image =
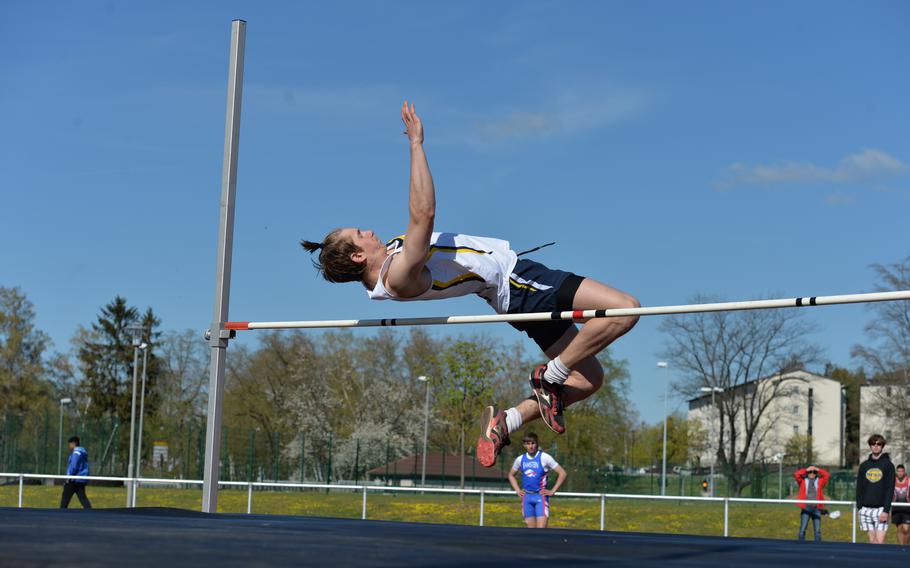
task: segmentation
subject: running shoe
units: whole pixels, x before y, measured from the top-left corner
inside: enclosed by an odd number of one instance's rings
[[[536,367],[531,373],[529,381],[537,401],[541,417],[544,423],[556,433],[561,434],[566,431],[563,413],[564,403],[564,386],[544,380],[544,375],[547,365],[543,364]]]
[[[481,465],[488,468],[494,466],[498,455],[503,447],[510,444],[505,412],[498,409],[492,405],[484,409],[481,419],[481,433],[476,446],[476,456]]]

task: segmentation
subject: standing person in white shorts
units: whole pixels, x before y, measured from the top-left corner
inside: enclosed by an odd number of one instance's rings
[[[857,476],[856,499],[861,529],[867,531],[870,544],[883,544],[887,533],[889,519],[895,486],[895,469],[888,454],[884,453],[885,439],[881,434],[874,434],[867,439],[870,450],[869,458],[860,465]]]

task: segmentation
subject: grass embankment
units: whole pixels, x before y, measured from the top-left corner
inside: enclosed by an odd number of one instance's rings
[[[610,531],[708,535],[723,535],[723,503],[615,499],[606,501],[605,528]],[[370,491],[367,503],[367,519],[477,525],[479,520],[479,496],[466,494],[463,501],[453,494],[386,494]],[[316,516],[360,519],[363,495],[358,491],[274,490],[264,491],[256,490],[253,495],[253,513],[262,514]],[[730,536],[794,539],[798,528],[799,514],[795,505],[730,503]],[[600,500],[562,497],[557,496],[552,501],[550,527],[596,530],[600,528]],[[201,492],[199,488],[190,489],[141,487],[137,494],[137,506],[142,507],[172,507],[199,511],[201,507]],[[518,497],[486,496],[484,520],[486,526],[524,527]],[[24,487],[23,506],[37,508],[59,507],[61,487],[33,486]],[[126,494],[125,488],[90,486],[86,492],[95,508],[118,508],[125,506]],[[822,518],[824,540],[849,542],[851,535],[850,508],[840,507],[843,516],[836,520]],[[218,511],[225,513],[245,513],[247,509],[247,490],[223,489],[219,492]],[[18,502],[18,485],[0,486],[0,506],[16,507]],[[75,496],[69,507],[81,507]]]

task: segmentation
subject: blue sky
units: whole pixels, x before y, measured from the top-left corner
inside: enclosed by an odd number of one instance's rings
[[[457,2],[86,3],[52,2],[8,5],[0,39],[0,167],[2,178],[0,285],[21,287],[37,310],[37,324],[65,351],[78,325],[88,325],[116,294],[160,314],[164,329],[206,329],[211,322],[230,23],[236,17],[248,20],[231,310],[234,320],[332,319],[487,313],[486,304],[475,298],[415,305],[369,302],[358,285],[333,286],[318,280],[297,240],[318,239],[335,226],[360,226],[393,237],[406,225],[408,158],[398,112],[402,99],[414,100],[426,126],[426,146],[437,187],[438,229],[507,238],[518,251],[555,240],[558,244],[533,255],[536,260],[603,281],[637,295],[644,305],[686,303],[699,293],[729,300],[868,292],[876,285],[869,264],[897,262],[910,254],[905,223],[910,210],[909,5],[904,2]],[[660,420],[663,375],[655,367],[663,341],[656,318],[647,318],[613,350],[632,370],[632,400],[645,420]],[[807,310],[831,362],[853,366],[849,353],[872,314],[861,305]],[[519,336],[505,324],[447,329],[456,334],[481,329],[510,340]]]

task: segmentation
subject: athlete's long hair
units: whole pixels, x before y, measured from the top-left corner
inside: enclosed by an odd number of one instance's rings
[[[345,238],[340,235],[342,229],[338,228],[330,232],[321,243],[304,240],[300,241],[301,246],[311,254],[319,250],[318,257],[313,260],[313,265],[322,275],[325,280],[335,283],[352,282],[362,282],[366,269],[366,263],[357,263],[350,258],[352,254],[363,251],[354,244],[350,238]]]

